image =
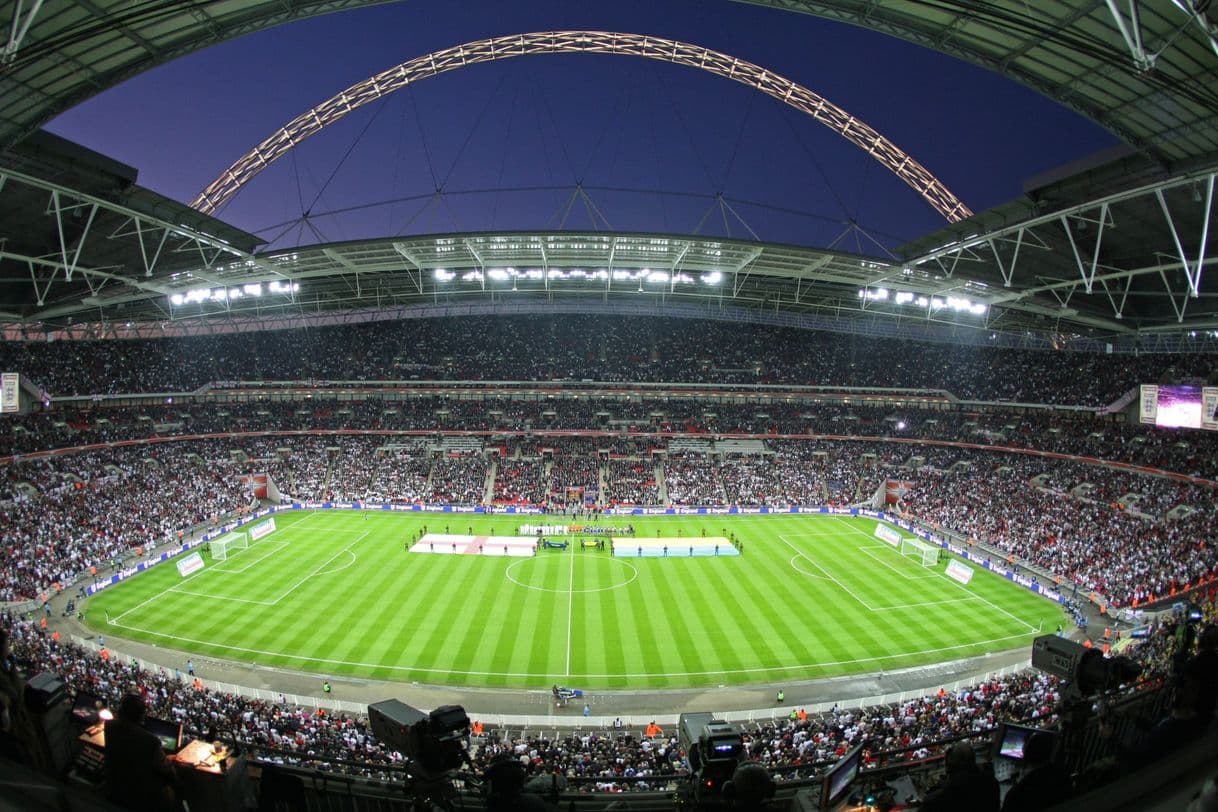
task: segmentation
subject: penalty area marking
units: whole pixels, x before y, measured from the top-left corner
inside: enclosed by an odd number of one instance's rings
[[[814,578],[831,582],[831,579],[822,574],[815,574],[802,569],[795,563],[801,559],[810,560],[801,554],[798,553],[792,557],[789,564],[795,571],[808,577]]]
[[[935,572],[949,584],[963,591],[970,596],[987,604],[992,608],[1013,619],[1019,623],[1026,626],[1030,631],[1039,631],[1039,628],[1029,623],[1025,620],[995,604],[991,601],[983,596],[977,595],[969,590],[963,585],[957,582],[943,574]],[[852,531],[871,538],[868,534],[852,525],[848,522],[844,522],[838,517],[838,522],[845,525]]]
[[[315,576],[327,575],[336,573],[346,569],[355,564],[357,557],[355,553],[349,550],[343,550],[349,557],[349,561],[336,569],[324,569],[316,573]]]
[[[250,549],[264,549],[269,545],[276,545],[275,549],[267,553],[256,560],[246,563],[240,568],[231,568],[224,566],[226,562],[213,563],[211,571],[215,573],[226,574],[241,574],[267,560],[289,545],[289,542],[277,539],[255,544],[255,547],[247,547],[244,551],[248,555],[240,557],[242,562],[246,562]],[[239,551],[227,561],[233,560],[241,552]]]
[[[865,554],[883,566],[891,570],[906,580],[910,581],[925,580],[933,579],[938,577],[937,572],[915,576],[910,575],[905,571],[893,565],[879,556],[869,552],[869,549],[884,549],[877,547],[870,548],[864,547],[859,547],[858,551]],[[890,552],[895,548],[887,548]]]
[[[321,571],[336,558],[343,553],[349,553],[354,558],[354,553],[350,553],[350,548],[370,534],[366,531],[336,553],[278,597],[271,601],[262,601],[226,596],[217,596],[191,592],[180,588],[208,570],[201,570],[189,576],[181,582],[173,584],[169,587],[153,595],[122,613],[110,621],[110,625],[126,628],[133,628],[119,622],[128,615],[171,592],[177,592],[194,596],[266,606],[275,606],[306,582],[316,576],[330,573]],[[352,565],[348,563],[342,570]]]

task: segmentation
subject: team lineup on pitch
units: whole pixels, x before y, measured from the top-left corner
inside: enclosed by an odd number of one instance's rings
[[[236,549],[203,552],[204,566],[183,577],[173,566],[157,567],[90,598],[86,622],[100,632],[206,656],[334,675],[481,687],[548,687],[554,680],[596,689],[678,688],[800,680],[909,667],[1019,647],[1064,620],[1058,605],[984,571],[966,585],[947,576],[945,561],[916,560],[871,535],[876,521],[812,515],[622,517],[603,519],[604,540],[575,533],[543,541],[520,533],[527,516],[332,511],[278,513],[275,531]]]

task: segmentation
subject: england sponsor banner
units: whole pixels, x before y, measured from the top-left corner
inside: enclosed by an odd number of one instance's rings
[[[961,562],[953,559],[949,564],[945,571],[948,576],[961,583],[966,585],[970,583],[973,576],[974,570]]]
[[[901,543],[901,536],[899,532],[882,523],[877,525],[874,534],[876,537],[895,547],[899,547]]]
[[[1140,386],[1140,422],[1152,424],[1156,422],[1158,407],[1158,387],[1154,385],[1145,384]]]
[[[1213,431],[1218,431],[1218,387],[1204,387],[1202,390],[1202,409],[1201,428]]]
[[[274,518],[251,527],[249,532],[251,540],[256,541],[275,531],[276,527]]]
[[[205,564],[201,556],[197,551],[187,556],[178,560],[175,564],[181,577],[186,577],[204,568]]]
[[[19,411],[20,405],[20,380],[19,373],[3,373],[0,377],[0,412],[7,413],[15,413]]]

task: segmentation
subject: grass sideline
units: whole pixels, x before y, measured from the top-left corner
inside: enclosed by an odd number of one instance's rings
[[[426,524],[428,531],[512,536],[531,517],[341,511],[278,513],[277,531],[218,563],[205,553],[206,568],[184,579],[168,563],[105,590],[86,603],[87,623],[101,634],[153,643],[183,652],[324,674],[466,686],[547,688],[555,683],[590,689],[680,688],[792,681],[899,668],[1026,646],[1041,629],[1051,630],[1066,617],[1058,606],[981,569],[967,587],[943,575],[947,557],[929,569],[872,536],[876,521],[811,515],[615,517],[601,523],[634,527],[640,536],[695,537],[734,534],[743,545],[743,556],[623,559],[575,545],[526,558],[409,554],[403,542]]]

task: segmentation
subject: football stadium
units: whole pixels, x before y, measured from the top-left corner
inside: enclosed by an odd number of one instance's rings
[[[1211,810],[1218,800],[1218,291],[1218,18],[1209,3],[688,1],[603,7],[489,2],[20,0],[0,10],[9,32],[0,65],[0,782],[4,808],[23,810],[887,810]]]

